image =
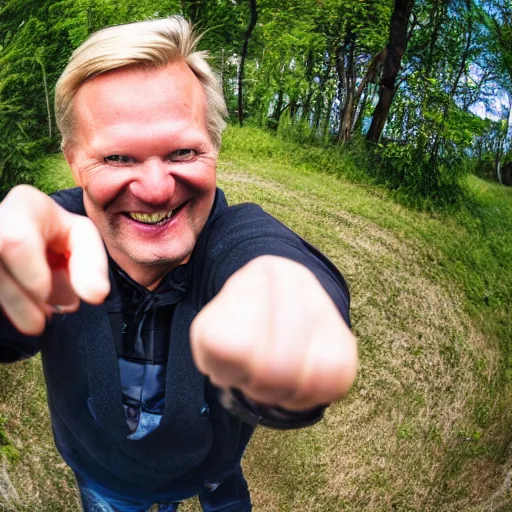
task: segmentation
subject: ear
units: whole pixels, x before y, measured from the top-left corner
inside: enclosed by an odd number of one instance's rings
[[[82,181],[80,172],[78,170],[76,163],[77,162],[76,155],[76,147],[71,143],[69,143],[62,147],[63,154],[71,170],[73,178],[77,186],[82,187]]]

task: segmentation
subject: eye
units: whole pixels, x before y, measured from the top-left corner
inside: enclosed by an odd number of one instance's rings
[[[131,157],[124,155],[110,155],[106,157],[105,156],[104,161],[109,163],[125,165],[130,164],[135,162],[135,160]]]
[[[193,160],[198,154],[196,150],[185,148],[181,149],[179,149],[170,154],[170,160],[174,162],[185,162]]]

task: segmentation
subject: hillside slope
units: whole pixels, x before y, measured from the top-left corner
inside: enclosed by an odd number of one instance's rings
[[[343,165],[356,167],[356,162],[328,162],[337,155],[284,143],[256,130],[229,128],[219,166],[219,182],[231,203],[250,201],[258,203],[328,255],[346,276],[352,295],[352,317],[360,348],[360,373],[355,386],[346,400],[330,407],[323,422],[310,429],[291,433],[259,429],[245,457],[245,472],[253,493],[255,511],[460,511],[512,510],[508,489],[512,467],[509,446],[512,440],[509,389],[511,327],[512,251],[512,191],[471,178],[469,185],[475,194],[471,205],[461,211],[434,215],[414,212],[392,201],[384,191],[367,184],[358,184],[343,178]],[[66,512],[79,511],[71,474],[60,461],[52,446],[39,359],[0,369],[0,446],[6,469],[0,469],[0,510]],[[46,191],[71,184],[61,157],[49,158],[39,184]],[[183,506],[184,511],[200,510],[194,501]]]

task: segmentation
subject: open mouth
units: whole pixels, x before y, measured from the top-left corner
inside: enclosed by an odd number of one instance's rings
[[[147,225],[160,225],[164,224],[169,221],[179,213],[188,202],[188,200],[174,209],[170,211],[163,211],[151,213],[123,212],[123,215],[132,220],[139,223]]]

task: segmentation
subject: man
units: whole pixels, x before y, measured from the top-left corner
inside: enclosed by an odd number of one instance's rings
[[[341,275],[324,256],[254,204],[228,207],[222,191],[216,188],[215,167],[226,110],[219,86],[202,54],[194,51],[197,41],[185,19],[173,18],[108,28],[91,36],[74,54],[56,87],[56,113],[64,152],[78,187],[48,197],[27,185],[13,189],[0,206],[0,306],[0,360],[9,363],[41,352],[55,441],[61,455],[76,474],[84,510],[144,512],[157,502],[161,510],[175,510],[179,501],[198,494],[204,511],[250,511],[250,498],[239,462],[256,424],[292,429],[318,422],[326,406],[346,393],[354,380],[357,358],[354,338],[348,327],[348,291]]]

